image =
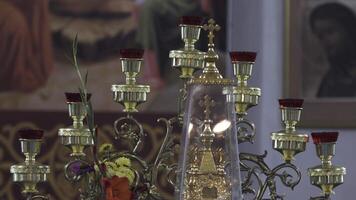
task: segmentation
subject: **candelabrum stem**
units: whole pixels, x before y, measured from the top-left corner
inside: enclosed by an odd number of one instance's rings
[[[83,119],[84,121],[84,117],[82,116],[78,117],[76,116],[72,116],[73,122],[73,127],[76,128],[81,128],[84,126]]]
[[[37,186],[36,188],[37,183],[35,182],[26,182],[25,184],[24,182],[23,189],[22,193],[24,194],[24,196],[30,195],[28,194],[33,194],[38,193]]]
[[[191,40],[188,39],[184,40],[185,44],[184,49],[187,50],[194,50],[195,48],[195,40],[194,42]]]
[[[288,132],[295,132],[296,130],[296,126],[297,122],[295,121],[286,121],[284,122],[285,124],[285,130]]]
[[[246,87],[248,85],[247,80],[248,79],[241,79],[239,76],[237,80],[238,80],[238,85],[242,87]]]
[[[136,83],[136,77],[132,77],[126,76],[125,81],[126,84],[131,85],[135,85]]]
[[[321,160],[321,161],[323,168],[330,168],[332,165],[332,159],[335,154],[335,150],[336,144],[334,143],[319,143],[321,144],[316,144],[316,152],[318,156]]]
[[[25,156],[25,163],[29,165],[30,164],[32,164],[36,162],[35,156],[36,158],[37,152],[36,154],[32,153],[26,153],[24,154]]]

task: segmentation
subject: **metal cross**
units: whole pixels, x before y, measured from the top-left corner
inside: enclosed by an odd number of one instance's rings
[[[208,37],[209,39],[209,46],[213,46],[214,44],[214,36],[215,38],[214,32],[217,31],[218,31],[222,28],[217,24],[215,24],[215,20],[213,19],[209,19],[208,24],[204,24],[203,27],[203,28],[205,31],[209,31]]]
[[[204,100],[200,100],[199,105],[202,107],[204,107],[204,110],[205,120],[209,120],[212,107],[216,106],[215,105],[215,102],[212,98],[207,95],[205,95],[203,99]]]

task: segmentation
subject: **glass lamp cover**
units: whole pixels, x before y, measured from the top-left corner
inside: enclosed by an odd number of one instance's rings
[[[197,83],[192,83],[188,85],[188,95],[185,113],[178,170],[177,177],[178,182],[176,190],[175,199],[180,200],[242,200],[240,176],[238,141],[237,136],[234,103],[229,99],[234,95],[229,95],[231,91],[229,84],[223,83],[225,79],[221,79],[221,84],[214,82],[204,82],[204,79],[198,79]]]

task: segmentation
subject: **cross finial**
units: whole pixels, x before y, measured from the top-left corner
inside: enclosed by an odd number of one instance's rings
[[[217,24],[216,24],[214,19],[209,19],[208,24],[204,24],[203,27],[203,28],[205,31],[209,31],[208,37],[209,39],[209,46],[214,46],[214,37],[215,37],[214,33],[215,31],[219,31],[221,27]]]
[[[199,105],[202,107],[204,107],[204,110],[205,120],[209,120],[212,107],[216,106],[215,105],[215,102],[212,98],[207,95],[206,94],[202,100],[200,100]]]

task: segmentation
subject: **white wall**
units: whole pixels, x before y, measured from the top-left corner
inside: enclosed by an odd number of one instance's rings
[[[257,134],[256,143],[252,145],[248,144],[243,144],[240,151],[250,151],[262,153],[266,149],[269,153],[267,161],[272,167],[278,165],[281,161],[280,155],[271,148],[270,132],[281,130],[280,114],[277,99],[282,97],[283,73],[283,58],[284,4],[284,0],[230,0],[230,11],[229,24],[230,30],[228,38],[230,42],[228,48],[231,50],[240,50],[257,51],[258,55],[252,80],[250,81],[250,85],[261,87],[263,95],[260,104],[249,112],[249,118],[255,122],[257,129]],[[353,190],[356,185],[352,180],[356,180],[356,171],[353,166],[356,166],[356,160],[353,155],[352,148],[356,139],[356,130],[337,130],[341,132],[337,147],[337,153],[333,163],[347,167],[348,174],[345,179],[345,183],[335,190],[336,194],[331,198],[334,200],[349,200],[356,199],[353,195]],[[296,164],[304,174],[301,183],[292,191],[284,188],[283,186],[279,187],[279,192],[287,194],[285,200],[309,200],[309,196],[315,196],[320,194],[320,190],[309,184],[309,178],[306,173],[308,168],[319,164],[320,162],[315,153],[314,145],[310,142],[307,147],[307,151],[297,156]],[[320,129],[299,130],[309,134],[312,132]]]

